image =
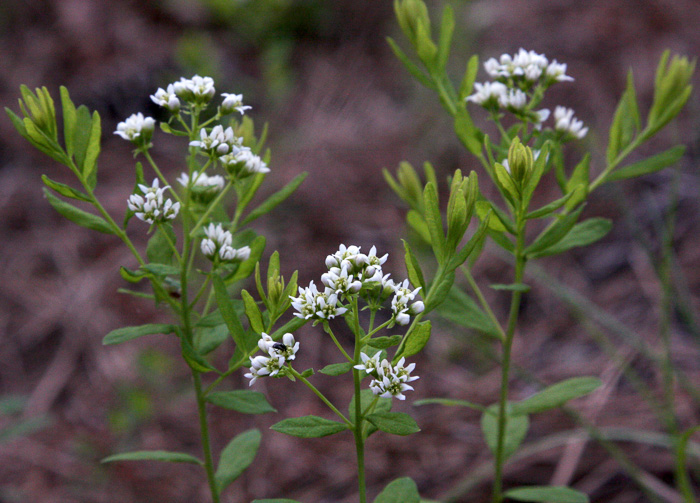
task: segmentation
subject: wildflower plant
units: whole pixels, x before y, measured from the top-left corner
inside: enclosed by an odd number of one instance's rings
[[[251,390],[218,390],[224,379],[244,366],[258,349],[259,326],[244,328],[244,306],[251,298],[243,289],[241,299],[233,296],[235,285],[252,276],[265,247],[265,239],[247,226],[282,202],[303,182],[304,173],[254,208],[251,203],[270,170],[270,152],[262,153],[266,131],[257,139],[241,94],[223,94],[219,105],[213,79],[196,75],[190,79],[183,78],[154,93],[150,98],[163,109],[169,120],[160,123],[160,132],[156,131],[156,120],[137,112],[119,124],[114,133],[134,146],[134,155],[147,163],[136,162],[133,193],[125,200],[123,216],[111,216],[96,195],[98,158],[101,146],[101,124],[98,112],[90,113],[85,106],[75,107],[66,88],[59,89],[64,126],[59,134],[54,102],[46,87],[32,91],[22,85],[19,103],[23,118],[6,109],[15,127],[31,144],[65,166],[76,176],[80,189],[42,176],[48,201],[62,215],[81,226],[120,238],[132,253],[135,264],[120,267],[121,278],[130,283],[150,282],[152,293],[120,289],[122,293],[143,297],[172,312],[172,322],[119,328],[107,334],[102,342],[108,346],[151,334],[172,334],[180,347],[182,358],[191,370],[201,433],[202,456],[161,450],[128,452],[107,457],[103,462],[150,460],[191,463],[203,467],[213,502],[220,502],[222,492],[252,463],[260,443],[261,433],[255,428],[235,436],[215,458],[211,448],[207,403],[248,414],[259,414],[274,411],[262,394]],[[149,151],[161,133],[181,137],[186,151],[186,170],[172,184]],[[287,285],[279,275],[279,255],[273,254],[270,268],[275,296],[269,303],[271,325],[290,303],[287,297],[296,290],[296,272]],[[219,369],[211,355],[230,338],[235,346],[227,367]],[[306,322],[295,318],[270,336],[290,342],[285,333]],[[144,254],[131,242],[131,233],[151,234]],[[67,201],[74,200],[91,205],[94,211],[87,211]]]
[[[604,165],[596,170],[587,152],[572,169],[565,164],[564,150],[567,144],[585,139],[589,129],[570,108],[557,104],[553,113],[545,106],[547,89],[573,81],[568,65],[524,49],[487,60],[483,65],[489,79],[476,83],[479,66],[477,56],[471,57],[459,87],[453,85],[446,70],[455,23],[452,9],[448,5],[443,12],[437,40],[433,40],[430,16],[423,0],[394,0],[395,11],[400,27],[416,56],[410,58],[393,39],[388,41],[396,56],[416,79],[437,93],[441,103],[454,120],[454,130],[461,143],[473,154],[499,193],[501,201],[491,201],[475,188],[476,214],[486,232],[477,237],[490,240],[513,257],[513,282],[489,287],[511,293],[510,309],[505,322],[499,321],[471,272],[485,242],[477,242],[478,251],[467,261],[457,265],[466,286],[466,292],[455,279],[450,229],[468,225],[472,215],[459,209],[464,182],[459,169],[452,175],[446,212],[446,236],[438,198],[437,178],[431,164],[425,163],[425,183],[411,165],[402,162],[395,177],[385,170],[385,179],[409,208],[406,221],[431,248],[438,267],[432,279],[421,280],[425,290],[440,291],[439,301],[450,307],[450,318],[462,325],[491,336],[500,348],[501,384],[498,401],[491,404],[477,404],[466,400],[430,399],[420,402],[471,407],[482,412],[481,430],[494,458],[493,503],[499,503],[506,498],[523,501],[589,501],[584,494],[567,487],[529,486],[504,489],[503,466],[525,439],[531,415],[564,405],[570,400],[591,392],[601,384],[596,377],[578,377],[551,385],[521,402],[510,399],[512,347],[516,336],[521,299],[531,288],[524,282],[527,263],[596,242],[608,233],[613,223],[603,217],[580,220],[588,195],[605,183],[632,178],[656,172],[677,162],[685,152],[682,145],[630,164],[629,155],[656,134],[680,112],[690,96],[694,63],[683,57],[663,55],[657,69],[653,103],[643,123],[631,72],[611,125]],[[554,176],[562,196],[537,208],[530,207],[536,190],[544,176]],[[471,115],[483,116],[494,124],[498,139],[494,139],[477,126]],[[414,277],[423,276],[421,263],[406,244]],[[683,462],[675,475],[679,481],[686,477]],[[525,231],[533,226],[541,229],[534,238]],[[685,491],[687,502],[694,499]]]

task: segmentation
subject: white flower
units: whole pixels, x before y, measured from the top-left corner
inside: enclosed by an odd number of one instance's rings
[[[486,108],[497,106],[501,97],[507,94],[508,89],[506,85],[500,82],[486,82],[484,83],[475,83],[474,86],[476,92],[470,96],[466,98],[466,101],[470,101]]]
[[[363,281],[382,281],[382,271],[381,267],[386,261],[388,257],[388,254],[384,254],[381,258],[376,255],[376,247],[372,246],[369,253],[366,257],[366,265],[363,272]]]
[[[151,138],[155,127],[155,120],[150,117],[145,117],[141,112],[133,114],[124,121],[118,124],[117,129],[114,133],[125,139],[141,145],[147,145]]]
[[[588,133],[588,128],[583,126],[583,122],[574,117],[574,112],[572,109],[560,106],[556,106],[554,114],[555,126],[555,130],[567,134],[574,136],[575,138],[582,139]]]
[[[201,250],[204,255],[212,260],[218,255],[222,261],[243,261],[250,257],[250,248],[247,246],[237,249],[232,247],[232,241],[233,237],[230,231],[224,230],[221,224],[215,224],[211,223],[203,229],[206,236],[201,243]]]
[[[402,358],[394,368],[387,359],[382,360],[381,364],[376,368],[376,378],[370,382],[370,388],[374,394],[384,398],[390,398],[395,397],[400,400],[405,400],[405,396],[403,392],[415,389],[406,383],[418,379],[418,376],[409,376],[415,367],[415,364],[411,364],[407,367],[402,366],[405,360]]]
[[[391,306],[395,322],[399,325],[404,326],[409,323],[411,314],[416,315],[424,310],[424,305],[422,301],[413,302],[421,287],[411,290],[407,278],[403,283],[395,286],[395,295],[391,302]]]
[[[522,110],[526,107],[527,103],[527,96],[524,92],[519,89],[510,89],[505,93],[498,97],[498,102],[500,106],[504,108],[508,108],[516,110]]]
[[[184,187],[190,186],[203,188],[213,192],[218,192],[222,190],[225,184],[225,179],[219,175],[208,176],[205,172],[193,172],[190,178],[187,173],[182,173],[180,177],[176,180]]]
[[[150,96],[151,100],[158,105],[165,108],[171,112],[176,113],[180,108],[181,104],[175,92],[173,84],[169,84],[166,90],[159,88],[154,95]]]
[[[358,280],[354,279],[353,275],[349,275],[346,267],[345,266],[341,269],[333,266],[328,272],[322,275],[321,280],[324,285],[338,294],[346,294],[346,295],[359,292],[362,287],[362,283]]]
[[[282,338],[282,342],[273,342],[268,351],[271,356],[276,356],[285,358],[288,361],[294,360],[295,356],[299,349],[300,344],[295,339],[292,333],[285,333]]]
[[[548,78],[556,82],[573,81],[574,79],[566,74],[567,64],[563,63],[558,63],[556,59],[548,65],[545,72]]]
[[[360,370],[364,370],[367,374],[371,374],[376,373],[377,369],[379,366],[379,358],[381,355],[381,350],[379,350],[374,356],[370,357],[364,353],[361,352],[360,355],[363,363],[354,366],[354,368]]]
[[[171,220],[175,218],[179,212],[180,206],[179,202],[173,203],[171,199],[164,198],[164,191],[170,187],[168,186],[159,189],[159,181],[156,177],[150,187],[142,184],[137,185],[143,194],[132,194],[127,201],[128,208],[135,213],[135,216],[141,220],[151,224],[157,221]]]
[[[202,77],[196,75],[189,79],[181,78],[180,81],[173,84],[173,89],[177,96],[192,104],[204,104],[209,102],[215,94],[214,80],[209,77]]]
[[[200,132],[200,140],[191,141],[190,145],[220,156],[229,153],[235,146],[239,146],[241,139],[235,137],[233,129],[229,127],[224,130],[222,125],[215,125],[209,133],[203,128]]]
[[[326,288],[323,293],[319,291],[312,280],[307,288],[299,287],[299,296],[295,297],[289,296],[292,301],[292,306],[298,312],[293,315],[300,318],[309,319],[313,318],[318,319],[332,319],[336,316],[344,314],[348,308],[338,306],[338,295],[329,288]]]
[[[239,112],[242,116],[246,110],[253,108],[242,104],[243,96],[242,94],[236,94],[222,93],[224,99],[221,105],[221,113],[226,115],[232,113],[234,110]]]
[[[285,357],[274,357],[272,356],[268,357],[259,355],[251,359],[251,363],[250,372],[245,374],[245,376],[251,379],[249,386],[251,386],[259,377],[268,376],[275,376],[281,371],[285,363]]]
[[[270,170],[260,157],[252,153],[252,150],[241,150],[237,156],[237,161],[242,164],[242,168],[248,173],[252,174],[261,173],[268,173]]]

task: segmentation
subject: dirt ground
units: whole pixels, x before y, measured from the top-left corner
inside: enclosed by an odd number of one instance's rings
[[[262,191],[268,195],[305,170],[310,175],[297,193],[256,227],[268,240],[267,254],[279,249],[285,277],[297,268],[302,286],[321,275],[324,257],[345,242],[390,252],[388,271],[403,277],[401,237],[405,237],[404,208],[385,183],[380,169],[395,170],[400,161],[432,162],[442,180],[455,169],[479,169],[457,141],[435,96],[412,81],[384,42],[387,35],[402,41],[389,1],[309,0],[234,2],[211,0],[4,0],[0,8],[0,103],[16,111],[20,85],[45,86],[56,96],[64,84],[74,100],[100,112],[104,128],[98,192],[108,210],[120,215],[133,185],[133,160],[128,144],[111,133],[118,122],[135,112],[157,113],[147,96],[180,76],[209,72],[223,91],[243,93],[257,123],[270,122],[271,173]],[[101,337],[120,326],[167,320],[167,314],[116,291],[125,285],[115,265],[135,266],[117,239],[79,228],[57,215],[41,194],[41,174],[70,184],[70,173],[28,146],[5,117],[0,124],[0,405],[13,409],[8,397],[22,397],[21,412],[0,414],[0,503],[208,502],[201,470],[185,464],[133,463],[99,464],[101,457],[127,450],[160,449],[198,453],[198,427],[189,371],[178,359],[179,348],[163,335],[105,348]],[[521,457],[506,467],[506,484],[568,484],[589,494],[594,503],[680,502],[666,427],[637,390],[629,368],[662,400],[663,373],[655,358],[662,354],[662,290],[657,271],[664,216],[676,205],[673,239],[673,304],[669,321],[673,366],[678,370],[674,408],[680,430],[699,424],[700,342],[700,176],[700,100],[695,92],[681,118],[642,150],[653,154],[680,142],[688,148],[677,169],[605,187],[593,195],[583,215],[614,218],[614,230],[601,242],[558,258],[541,260],[527,281],[534,286],[523,307],[515,357],[514,399],[524,398],[544,384],[580,375],[600,376],[605,386],[572,404],[572,413],[554,412],[534,417]],[[642,111],[650,107],[655,66],[664,48],[693,58],[700,54],[700,3],[696,0],[483,0],[452,2],[459,20],[451,68],[457,79],[472,52],[485,59],[525,47],[566,63],[575,81],[551,90],[550,104],[567,103],[592,130],[583,142],[593,150],[592,170],[602,169],[608,128],[629,69],[633,69]],[[376,435],[368,442],[368,485],[371,496],[399,475],[414,478],[424,498],[475,503],[489,501],[490,458],[480,433],[478,413],[467,409],[410,405],[419,398],[449,397],[487,404],[495,402],[500,379],[485,340],[449,323],[438,321],[427,349],[417,357],[416,391],[396,409],[411,412],[423,431],[407,438]],[[284,436],[267,429],[282,418],[308,414],[327,415],[323,405],[304,388],[285,380],[262,380],[259,386],[279,413],[257,416],[212,410],[213,445],[217,451],[234,435],[255,426],[264,432],[256,463],[225,493],[225,503],[246,503],[256,498],[286,497],[309,503],[348,503],[357,501],[353,444],[349,435],[309,440]],[[333,363],[327,335],[310,327],[304,330],[300,369]],[[490,247],[473,270],[480,284],[509,282],[507,263]],[[157,141],[153,154],[176,175],[180,169],[181,145]],[[692,442],[688,455],[692,485],[700,492],[700,445]],[[352,392],[317,374],[314,383],[342,403]],[[597,425],[608,444],[585,437],[582,424]],[[492,292],[498,316],[505,316],[508,297]],[[9,439],[7,428],[20,420],[27,430]],[[227,388],[247,387],[243,375],[232,375]],[[543,199],[557,194],[552,184],[541,187]],[[632,476],[624,466],[627,459],[639,468]],[[435,19],[445,3],[431,2]],[[144,248],[146,237],[134,232],[134,240]]]

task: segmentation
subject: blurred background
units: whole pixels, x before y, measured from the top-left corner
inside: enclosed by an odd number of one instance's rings
[[[479,169],[456,139],[435,95],[416,84],[392,56],[384,37],[391,36],[405,47],[389,1],[317,0],[5,0],[0,5],[0,103],[18,112],[19,85],[46,86],[56,98],[59,85],[67,86],[74,101],[99,111],[104,125],[98,194],[109,211],[120,216],[134,183],[131,146],[111,133],[119,122],[137,111],[160,117],[148,96],[181,76],[210,75],[219,91],[242,93],[258,126],[270,122],[271,173],[261,191],[269,195],[304,170],[311,175],[289,200],[255,226],[269,241],[265,257],[279,249],[285,278],[298,268],[300,286],[321,277],[325,256],[345,242],[391,254],[386,267],[396,279],[405,277],[400,238],[405,235],[404,208],[382,179],[382,167],[393,172],[400,161],[432,162],[442,180],[456,169]],[[116,265],[135,266],[119,240],[78,227],[57,215],[42,196],[40,175],[72,184],[68,171],[33,149],[16,133],[3,113],[0,130],[0,503],[207,502],[203,477],[196,466],[145,462],[100,465],[98,460],[117,451],[161,449],[198,453],[196,409],[187,370],[171,340],[161,335],[117,346],[102,347],[102,336],[120,326],[168,320],[166,313],[115,291],[124,285]],[[554,411],[534,418],[522,457],[506,467],[506,484],[571,484],[598,502],[682,501],[674,485],[667,413],[673,409],[680,431],[699,423],[700,181],[700,102],[694,93],[681,117],[641,151],[653,154],[681,142],[688,148],[678,167],[638,180],[608,185],[593,194],[583,216],[613,217],[616,225],[604,241],[561,257],[541,260],[527,281],[533,288],[521,313],[522,325],[514,351],[517,369],[512,398],[524,398],[545,384],[580,375],[601,376],[602,389],[572,404],[577,415]],[[700,3],[696,0],[452,0],[458,21],[450,70],[458,80],[473,52],[482,60],[525,47],[566,63],[574,82],[553,87],[544,105],[566,104],[592,129],[582,143],[593,150],[592,170],[601,171],[608,129],[629,68],[633,69],[643,115],[651,103],[654,72],[663,49],[695,58],[700,52]],[[496,400],[499,379],[490,343],[468,329],[435,319],[433,337],[417,361],[415,392],[396,408],[413,413],[423,431],[408,438],[375,435],[368,443],[368,482],[371,496],[396,477],[412,476],[424,497],[474,503],[489,500],[490,458],[480,433],[478,413],[467,409],[411,406],[419,398],[450,397],[488,404]],[[254,387],[266,393],[280,413],[250,417],[222,410],[212,411],[213,442],[217,452],[234,435],[255,426],[265,432],[256,463],[225,494],[226,503],[248,502],[255,498],[289,497],[305,502],[356,502],[354,449],[349,435],[304,441],[266,430],[284,417],[327,413],[304,387],[284,380],[262,380]],[[300,369],[333,363],[332,349],[321,329],[303,331]],[[509,281],[507,264],[490,245],[473,270],[481,285]],[[156,133],[154,156],[175,177],[182,169],[184,146]],[[673,404],[663,399],[663,330],[671,334],[671,358],[678,375]],[[352,391],[319,374],[313,382],[343,404]],[[605,441],[565,442],[585,424],[595,424]],[[687,459],[697,491],[700,444],[691,442]],[[491,292],[499,317],[507,311],[507,296]],[[247,387],[243,375],[233,375],[224,389]],[[434,21],[448,1],[429,2]],[[543,199],[557,193],[550,180],[541,187]],[[662,251],[671,249],[673,259],[661,268]],[[132,226],[133,239],[145,248],[145,239]],[[478,109],[471,110],[477,123],[487,123]],[[571,147],[573,163],[582,154]]]

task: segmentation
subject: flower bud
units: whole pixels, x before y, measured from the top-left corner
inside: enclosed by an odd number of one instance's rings
[[[532,171],[534,160],[532,150],[528,147],[523,145],[517,137],[513,139],[513,140],[509,149],[508,156],[508,165],[510,169],[510,174],[515,183],[519,184],[526,180]]]

